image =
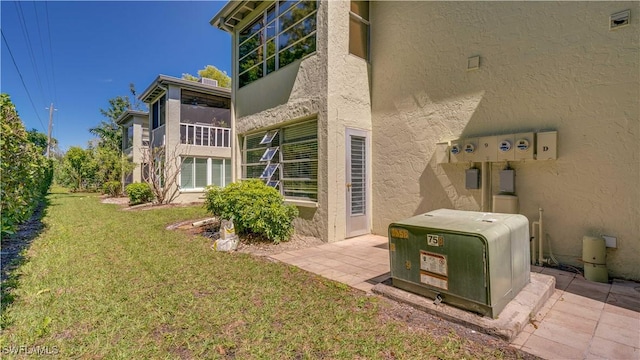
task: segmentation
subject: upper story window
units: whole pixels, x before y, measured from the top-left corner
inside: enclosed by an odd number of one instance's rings
[[[133,146],[133,125],[129,125],[129,126],[125,128],[124,139],[123,137],[124,143],[124,149],[127,149]]]
[[[183,89],[181,92],[181,103],[180,122],[191,124],[203,124],[226,128],[230,127],[230,99],[208,94],[201,93]]]
[[[153,103],[151,107],[152,117],[152,128],[155,129],[165,124],[166,110],[166,100],[163,94],[157,101]]]
[[[352,0],[350,4],[349,44],[349,52],[352,54],[369,61],[369,1],[354,1]]]
[[[277,1],[250,24],[240,31],[238,35],[238,59],[239,87],[246,85],[308,54],[315,52],[316,48],[316,27],[317,1]]]

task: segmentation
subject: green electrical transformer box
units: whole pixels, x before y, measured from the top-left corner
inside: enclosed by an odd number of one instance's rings
[[[389,227],[389,244],[391,275],[393,286],[489,317],[496,318],[504,308],[530,281],[530,266],[529,223],[525,216],[517,214],[503,214],[441,209],[393,223]]]

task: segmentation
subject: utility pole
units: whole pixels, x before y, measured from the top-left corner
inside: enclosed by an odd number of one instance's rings
[[[53,121],[53,111],[58,109],[54,109],[53,103],[52,102],[49,108],[49,115],[48,134],[48,138],[46,155],[48,159],[50,158],[51,148],[51,140]]]

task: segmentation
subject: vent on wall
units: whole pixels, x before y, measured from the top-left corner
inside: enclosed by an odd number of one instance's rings
[[[609,24],[610,26],[610,30],[614,30],[624,26],[629,25],[630,17],[630,10],[626,10],[611,15],[610,18]]]

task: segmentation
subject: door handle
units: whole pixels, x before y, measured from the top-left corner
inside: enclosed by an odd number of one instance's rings
[[[351,190],[349,189],[353,186],[352,185],[351,183],[347,183],[346,186],[349,190]]]

